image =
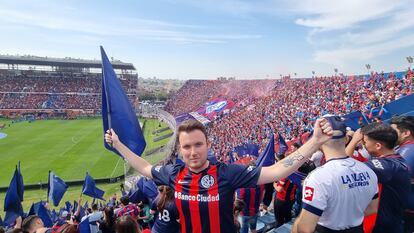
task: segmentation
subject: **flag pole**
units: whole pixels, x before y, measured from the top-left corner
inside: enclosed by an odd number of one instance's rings
[[[51,170],[49,170],[48,179],[48,183],[47,196],[46,201],[47,199],[47,203],[49,203],[49,199],[50,185],[50,178]]]

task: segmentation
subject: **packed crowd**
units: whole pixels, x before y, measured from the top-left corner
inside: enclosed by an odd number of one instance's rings
[[[36,110],[45,109],[88,109],[101,110],[101,95],[93,93],[94,94],[78,94],[74,93],[68,94],[50,94],[28,93],[6,93],[4,94],[0,94],[0,109],[38,109]],[[128,96],[130,101],[135,107],[137,103],[136,95],[134,94]]]
[[[42,232],[53,233],[57,232],[66,233],[76,233],[85,232],[81,227],[87,226],[90,233],[132,233],[151,232],[150,230],[156,223],[158,218],[159,208],[163,208],[171,202],[171,196],[167,197],[165,192],[166,188],[160,187],[158,198],[151,201],[147,198],[134,202],[130,202],[129,197],[125,195],[119,198],[116,193],[111,196],[109,202],[103,205],[101,201],[94,200],[90,207],[88,202],[83,203],[81,198],[73,203],[65,202],[66,206],[57,211],[51,207],[49,202],[39,202],[46,208],[47,214],[35,211],[29,215],[17,218],[12,227],[6,227],[8,233],[37,233]],[[4,232],[4,228],[0,225],[0,232]],[[164,203],[159,203],[160,197]],[[180,226],[176,222],[176,229]]]
[[[18,75],[12,75],[5,72],[0,73],[0,109],[101,109],[101,94],[102,80],[100,75],[92,74],[84,74],[73,77],[67,74],[61,73],[53,73],[53,75],[39,74],[34,75],[28,72]],[[120,80],[124,89],[129,95],[131,103],[135,104],[136,98],[137,80],[133,78],[127,77]]]
[[[359,77],[355,76],[319,77],[308,79],[286,79],[275,81],[270,80],[242,81],[233,80],[229,81],[192,81],[187,82],[170,101],[165,109],[175,115],[196,110],[203,104],[213,97],[221,96],[234,101],[236,105],[227,115],[222,114],[209,125],[209,132],[212,142],[212,150],[218,159],[225,159],[222,155],[227,155],[234,147],[247,143],[255,143],[264,146],[263,140],[269,137],[271,131],[280,133],[287,140],[295,140],[305,132],[310,130],[315,119],[319,116],[326,114],[342,115],[358,110],[368,115],[372,108],[378,107],[414,92],[414,77],[412,71],[408,70],[403,78],[398,78],[391,72],[387,77],[382,73],[374,73],[369,77]]]

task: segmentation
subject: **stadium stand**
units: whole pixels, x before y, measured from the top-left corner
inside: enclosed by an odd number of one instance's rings
[[[212,149],[216,157],[220,160],[226,161],[225,156],[235,147],[247,143],[254,143],[262,145],[262,150],[265,144],[264,140],[269,137],[270,131],[279,132],[287,140],[297,140],[304,132],[309,131],[316,117],[329,113],[337,115],[342,115],[359,110],[368,116],[371,109],[381,106],[392,101],[413,93],[414,87],[414,78],[412,70],[406,72],[392,73],[373,73],[369,76],[342,76],[320,77],[301,79],[292,79],[288,77],[281,80],[189,80],[167,103],[165,109],[176,116],[198,110],[204,103],[218,96],[233,101],[236,105],[226,114],[222,113],[216,116],[214,121],[208,125],[210,138],[212,142]]]
[[[52,117],[56,112],[60,112],[59,116],[65,115],[72,117],[77,114],[92,115],[99,113],[101,106],[101,91],[102,81],[99,61],[74,59],[65,59],[34,57],[24,57],[0,56],[0,114],[10,117],[29,112],[38,113],[45,113]],[[117,61],[113,61],[113,65],[119,76],[121,83],[129,98],[134,107],[138,104],[136,98],[138,76],[133,65],[129,63],[124,63]]]

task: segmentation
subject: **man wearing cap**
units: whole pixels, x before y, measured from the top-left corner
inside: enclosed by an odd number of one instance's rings
[[[304,182],[302,200],[302,210],[293,227],[291,232],[320,232],[318,233],[331,232],[362,233],[363,229],[362,224],[364,216],[364,212],[371,212],[374,208],[377,198],[378,189],[377,184],[377,176],[368,166],[363,163],[353,159],[346,155],[345,148],[345,143],[346,127],[341,118],[334,116],[325,117],[331,125],[334,133],[333,137],[321,146],[321,150],[324,154],[327,162],[310,173]]]

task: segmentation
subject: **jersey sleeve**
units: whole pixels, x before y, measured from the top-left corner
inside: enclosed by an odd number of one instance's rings
[[[151,173],[154,181],[157,186],[160,185],[169,185],[170,183],[170,179],[172,176],[174,170],[174,166],[172,165],[168,165],[164,166],[153,166],[151,170]]]
[[[389,161],[385,159],[373,159],[367,162],[366,161],[366,165],[372,169],[374,171],[378,178],[378,182],[381,183],[386,183],[390,181],[391,180],[394,173],[393,171],[393,167],[390,161]]]
[[[255,188],[260,175],[261,169],[261,167],[247,166],[240,165],[236,164],[231,164],[227,166],[225,173],[226,180],[228,181],[233,189],[242,188]]]
[[[321,216],[323,212],[326,208],[327,206],[327,202],[329,195],[327,187],[323,184],[317,181],[315,174],[314,173],[309,176],[309,177],[305,179],[303,187],[302,198],[302,208],[318,216]]]

